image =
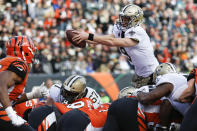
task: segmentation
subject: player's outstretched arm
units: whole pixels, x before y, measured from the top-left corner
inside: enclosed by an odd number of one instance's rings
[[[101,44],[101,43],[90,40],[85,40],[88,44],[97,45],[97,44]],[[114,39],[114,35],[106,35],[104,36],[113,37]]]
[[[73,41],[76,41],[74,42],[79,43],[85,40],[89,40],[100,44],[110,46],[125,47],[134,46],[138,44],[138,41],[132,40],[134,39],[126,38],[115,38],[114,35],[100,35],[88,33],[85,32],[73,31],[73,33],[78,34],[73,37]],[[93,42],[92,44],[94,44]]]
[[[44,85],[45,83],[44,82],[38,87],[34,88],[31,92],[25,93],[22,95],[20,99],[19,98],[15,104],[18,104],[26,101],[31,99],[40,98],[45,98],[49,97],[49,91]]]

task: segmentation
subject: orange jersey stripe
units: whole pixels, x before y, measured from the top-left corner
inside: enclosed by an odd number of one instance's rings
[[[0,108],[1,109],[0,114],[0,119],[7,121],[10,121],[10,119],[7,115],[6,111],[2,108]]]

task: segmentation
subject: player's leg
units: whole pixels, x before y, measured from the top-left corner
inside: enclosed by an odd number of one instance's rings
[[[193,103],[188,111],[185,115],[183,121],[182,120],[180,131],[197,131],[197,125],[195,120],[197,117],[197,99],[195,99],[194,103]]]
[[[108,113],[107,119],[103,129],[103,131],[128,131],[130,130],[135,131],[139,131],[138,124],[139,124],[137,120],[138,101],[132,98],[122,98],[115,101],[111,104],[109,108]]]
[[[87,114],[77,109],[73,109],[75,110],[72,110],[63,115],[62,115],[57,124],[57,130],[60,131],[81,131],[85,130],[85,129],[90,122],[90,120]]]

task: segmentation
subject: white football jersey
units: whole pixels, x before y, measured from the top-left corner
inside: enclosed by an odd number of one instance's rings
[[[53,85],[52,85],[49,91],[50,95],[51,98],[56,102],[64,103],[66,104],[67,102],[61,94],[60,91],[62,90],[60,90],[62,85],[60,84],[55,84]],[[101,103],[101,99],[99,94],[93,89],[89,87],[86,87],[87,91],[87,93],[85,97],[88,98],[92,99],[94,103],[93,104],[93,105],[95,109],[99,107]]]
[[[182,85],[187,85],[187,78],[180,74],[176,73],[167,73],[169,74],[165,74],[159,77],[159,79],[157,81],[156,86],[157,86],[164,83],[171,83],[173,85],[173,89],[171,93],[167,96],[166,97],[171,103],[174,108],[184,115],[187,111],[190,105],[190,103],[184,103],[176,102],[175,100],[177,99],[176,96],[182,94],[182,93],[187,87],[188,86],[184,86]]]
[[[119,47],[120,52],[127,57],[129,62],[133,64],[135,68],[135,71],[138,76],[147,77],[153,73],[159,64],[155,56],[154,55],[153,47],[150,41],[150,39],[146,32],[141,26],[133,27],[125,31],[124,36],[122,35],[122,31],[119,29],[118,29],[117,25],[114,25],[113,32],[114,36],[117,38],[130,38],[138,40],[139,42],[136,46],[130,47]]]
[[[65,100],[63,96],[62,96],[60,92],[61,90],[60,91],[62,84],[58,84],[60,83],[56,84],[53,84],[49,90],[50,96],[55,102],[65,103],[67,102],[64,102]]]
[[[197,83],[195,81],[195,95],[197,95]]]

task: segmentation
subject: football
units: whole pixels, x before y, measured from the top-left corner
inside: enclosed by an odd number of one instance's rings
[[[78,44],[71,39],[76,35],[71,31],[75,31],[73,30],[66,30],[66,33],[68,41],[73,45],[80,48],[85,48],[86,47],[86,43],[87,42],[83,41],[82,42]]]

